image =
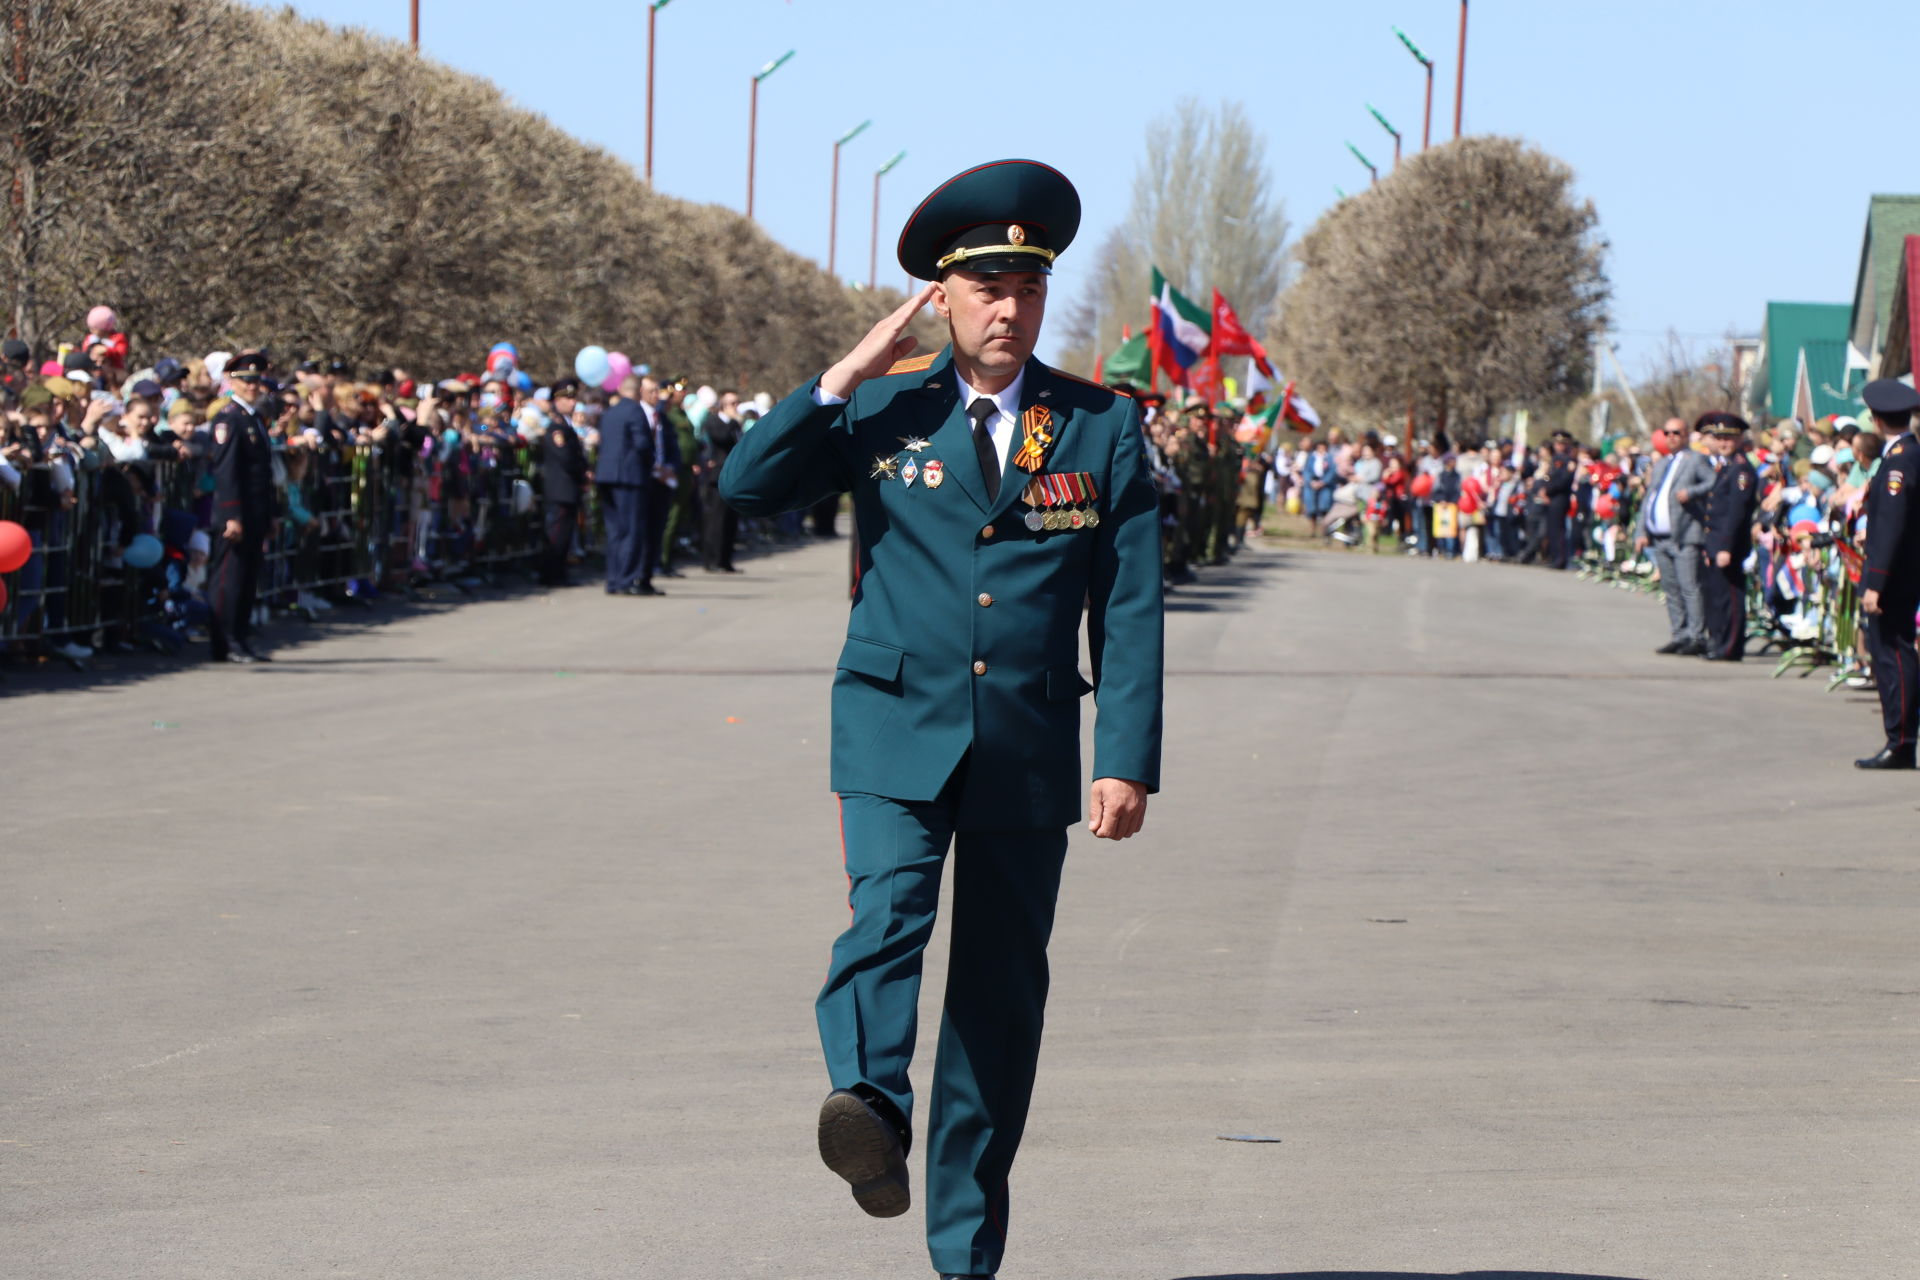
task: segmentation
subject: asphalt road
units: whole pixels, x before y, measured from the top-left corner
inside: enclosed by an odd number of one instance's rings
[[[1033,1121],[1018,1167],[1007,1279],[1483,1276],[1889,1280],[1919,1276],[1920,780],[1852,771],[1878,734],[1868,697],[1649,653],[1664,633],[1658,604],[1538,571],[1259,550],[1172,601],[1166,785],[1141,837],[1115,846],[1075,833],[1056,935],[1054,995]],[[655,602],[575,590],[280,629],[272,668],[131,668],[124,678],[15,677],[0,705],[8,763],[0,793],[0,1272],[20,1280],[308,1277],[906,1277],[927,1274],[918,1218],[866,1220],[813,1154],[812,1115],[824,1090],[810,1003],[846,908],[825,754],[828,677],[843,622],[844,543],[753,563],[739,580],[689,579]]]

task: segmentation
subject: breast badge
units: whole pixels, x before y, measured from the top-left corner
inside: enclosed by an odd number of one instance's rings
[[[938,460],[929,460],[924,467],[924,479],[925,487],[930,490],[938,489],[944,481],[944,470],[942,462]]]

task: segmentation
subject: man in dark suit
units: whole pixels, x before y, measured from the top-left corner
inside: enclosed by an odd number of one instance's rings
[[[1916,738],[1920,731],[1920,653],[1916,653],[1916,609],[1920,609],[1920,522],[1909,509],[1920,481],[1920,446],[1912,432],[1914,414],[1920,411],[1920,394],[1896,379],[1879,379],[1863,387],[1862,396],[1887,444],[1868,489],[1865,563],[1861,580],[1865,638],[1882,707],[1886,741],[1880,753],[1855,762],[1862,769],[1910,770],[1916,767]]]
[[[1158,507],[1133,400],[1034,360],[1052,261],[1078,230],[1080,199],[1062,174],[1029,160],[973,168],[940,186],[906,222],[897,257],[910,276],[935,281],[880,323],[843,359],[781,402],[740,440],[721,475],[721,497],[750,515],[807,509],[829,494],[852,492],[860,572],[833,688],[832,787],[838,793],[852,924],[838,940],[815,1008],[832,1087],[817,1119],[819,1153],[869,1215],[906,1212],[914,1095],[908,1080],[921,966],[950,845],[955,875],[948,979],[925,1135],[928,1251],[941,1276],[991,1277],[1005,1249],[1009,1176],[1031,1098],[1048,983],[1047,947],[1070,825],[1085,814],[1095,838],[1124,839],[1137,832],[1159,779],[1163,637]],[[948,325],[951,347],[915,360],[906,327],[928,302]],[[1097,694],[1092,785],[1081,808],[1080,699]],[[1083,623],[1093,682],[1078,670]]]
[[[568,416],[557,413],[563,403],[570,409],[578,386],[570,379],[556,385],[550,393],[557,414],[544,433],[540,455],[544,533],[544,540],[540,566],[540,583],[550,586],[569,585],[567,564],[588,472],[585,450]]]
[[[677,577],[682,575],[672,567],[669,538],[678,536],[678,526],[684,519],[681,495],[691,481],[678,430],[667,412],[662,384],[650,375],[640,379],[638,399],[649,423],[653,444],[653,463],[647,494],[645,569],[649,580],[654,573]]]
[[[605,533],[606,593],[651,596],[659,594],[651,582],[652,564],[649,558],[650,488],[653,482],[656,432],[640,396],[652,380],[630,375],[619,384],[619,399],[601,416],[595,478],[602,505]],[[557,392],[554,405],[558,413],[561,408]]]
[[[707,572],[735,573],[733,559],[738,527],[738,513],[719,498],[718,487],[720,471],[743,434],[738,412],[739,394],[728,388],[719,392],[714,409],[703,424],[707,440],[705,457],[699,469],[703,564]]]
[[[1744,565],[1752,549],[1752,522],[1759,495],[1757,474],[1743,452],[1748,423],[1736,415],[1717,411],[1703,415],[1695,426],[1712,437],[1717,458],[1717,471],[1707,497],[1702,592],[1707,638],[1705,658],[1710,661],[1742,661],[1746,642],[1746,571]]]

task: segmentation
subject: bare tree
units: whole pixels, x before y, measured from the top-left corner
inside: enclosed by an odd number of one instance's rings
[[[1217,288],[1252,333],[1267,325],[1284,278],[1288,225],[1282,202],[1272,195],[1272,179],[1265,160],[1265,141],[1238,102],[1226,102],[1211,110],[1189,98],[1149,127],[1145,154],[1135,176],[1129,215],[1097,250],[1088,285],[1066,317],[1064,363],[1084,370],[1118,343],[1123,326],[1140,327],[1147,321],[1151,270],[1157,266],[1175,287],[1205,306]]]
[[[1593,205],[1573,198],[1573,171],[1559,161],[1514,139],[1476,136],[1433,148],[1402,163],[1391,177],[1326,212],[1295,251],[1300,275],[1284,296],[1273,338],[1281,360],[1320,406],[1392,419],[1419,405],[1430,422],[1463,421],[1481,426],[1502,406],[1578,393],[1588,375],[1592,337],[1604,322],[1608,289]]]

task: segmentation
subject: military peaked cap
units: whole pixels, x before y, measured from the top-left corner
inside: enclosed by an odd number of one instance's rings
[[[1059,171],[1035,161],[1015,159],[983,164],[954,176],[925,198],[909,217],[901,233],[897,253],[901,266],[914,278],[933,281],[949,268],[983,273],[1036,272],[1049,275],[1054,259],[1069,246],[1079,227],[1081,208],[1076,189]]]

